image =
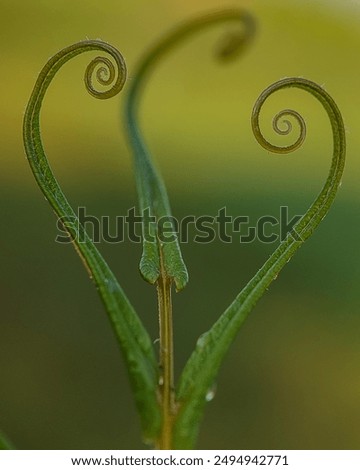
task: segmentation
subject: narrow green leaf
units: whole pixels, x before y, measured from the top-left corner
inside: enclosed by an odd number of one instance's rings
[[[330,209],[341,181],[344,166],[346,145],[344,127],[340,111],[331,97],[321,87],[310,81],[299,78],[288,78],[275,83],[265,90],[260,96],[254,107],[252,121],[254,133],[259,142],[267,149],[280,153],[285,153],[299,147],[305,136],[305,124],[303,120],[295,111],[287,110],[277,115],[274,122],[274,129],[277,129],[278,120],[286,114],[290,114],[297,119],[301,127],[300,137],[293,146],[283,148],[274,146],[266,141],[260,131],[258,118],[261,108],[267,97],[276,91],[290,87],[296,87],[309,92],[318,99],[325,109],[329,117],[333,134],[333,154],[331,168],[326,181],[319,195],[305,214],[294,227],[292,233],[282,242],[249,283],[245,287],[210,330],[200,337],[194,351],[186,365],[181,376],[177,392],[177,399],[180,407],[176,420],[174,434],[174,442],[175,448],[180,449],[192,448],[196,438],[200,421],[208,392],[215,380],[222,362],[230,346],[248,315],[284,266],[294,254],[311,235]]]
[[[160,411],[157,401],[158,367],[152,343],[149,336],[114,275],[90,239],[67,200],[54,176],[44,151],[41,139],[40,122],[40,112],[44,96],[53,78],[62,65],[75,56],[84,52],[96,50],[108,53],[116,63],[117,70],[107,57],[96,57],[86,69],[85,82],[88,90],[95,98],[104,99],[116,95],[122,88],[126,79],[126,67],[123,58],[117,49],[101,41],[87,40],[65,48],[49,60],[39,75],[25,113],[23,130],[26,154],[37,183],[58,217],[60,217],[74,244],[77,251],[88,270],[99,292],[124,356],[138,410],[140,414],[145,437],[151,439],[157,436],[161,422]],[[97,80],[103,85],[112,86],[104,91],[97,91],[92,84],[92,75],[98,66]]]
[[[11,442],[5,434],[1,431],[0,432],[0,450],[13,450],[14,448],[13,444]]]
[[[224,59],[232,57],[244,49],[253,35],[254,27],[253,18],[246,12],[239,10],[225,10],[196,19],[181,26],[163,39],[151,49],[141,62],[133,76],[127,98],[125,111],[128,133],[134,156],[134,160],[141,213],[148,211],[149,216],[154,218],[154,222],[148,218],[143,220],[143,251],[140,263],[140,271],[145,280],[153,284],[158,280],[160,273],[160,242],[161,234],[158,233],[157,222],[160,218],[168,218],[169,226],[173,232],[173,240],[162,244],[164,266],[167,276],[173,279],[177,290],[184,288],[188,281],[188,274],[180,250],[175,227],[171,218],[171,212],[167,193],[162,179],[153,163],[138,126],[137,117],[138,105],[144,85],[156,64],[183,39],[193,34],[202,28],[206,28],[217,23],[228,22],[239,22],[243,29],[226,37],[226,42],[222,43],[221,47],[218,52],[220,57]]]

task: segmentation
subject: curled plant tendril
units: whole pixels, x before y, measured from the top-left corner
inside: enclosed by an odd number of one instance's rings
[[[329,174],[322,189],[314,202],[294,227],[293,230],[279,246],[216,322],[209,331],[201,336],[181,375],[177,392],[177,397],[180,407],[175,425],[174,438],[177,448],[183,449],[192,447],[197,435],[197,427],[206,402],[206,394],[214,382],[221,364],[231,344],[248,315],[282,269],[295,253],[311,235],[328,212],[333,202],[340,183],[344,167],[346,147],[344,126],[341,114],[336,104],[329,94],[318,85],[308,80],[300,78],[288,78],[275,83],[266,89],[260,96],[254,107],[252,121],[255,137],[264,148],[276,152],[285,153],[299,147],[305,135],[305,126],[301,127],[302,131],[299,139],[292,146],[280,148],[272,145],[264,139],[259,128],[259,113],[266,98],[278,90],[293,87],[299,88],[308,92],[318,99],[327,112],[332,129],[333,137],[333,155]],[[285,133],[292,129],[288,126]],[[280,118],[284,115],[281,111]],[[294,116],[294,112],[289,113]]]
[[[247,27],[246,30],[241,32],[237,31],[230,32],[225,35],[220,39],[218,47],[215,51],[215,55],[218,59],[225,60],[232,60],[242,53],[248,45],[249,41],[254,34],[255,30],[255,23],[250,18],[250,16],[242,18]]]
[[[283,119],[285,116],[288,117],[290,116],[296,120],[298,124],[300,129],[300,133],[298,138],[295,143],[289,146],[283,147],[277,147],[268,143],[266,148],[274,152],[281,153],[289,153],[300,148],[305,140],[306,136],[306,124],[302,116],[297,112],[291,109],[287,109],[280,112],[274,117],[272,125],[275,132],[280,135],[289,135],[292,131],[293,127],[292,122],[287,119]],[[281,129],[280,125],[285,125],[285,127]]]
[[[286,109],[276,114],[272,122],[273,130],[280,135],[289,135],[292,130],[292,123],[287,119],[283,119],[286,117],[292,117],[298,124],[300,131],[298,138],[292,145],[282,147],[274,145],[265,139],[260,129],[259,120],[259,116],[263,105],[267,99],[274,91],[272,85],[263,92],[258,99],[255,104],[252,115],[252,127],[254,135],[260,144],[266,149],[272,152],[282,154],[289,153],[296,150],[301,147],[306,137],[306,124],[302,116],[297,111],[290,109]],[[286,126],[282,129],[280,126],[281,124]]]
[[[171,212],[167,194],[163,181],[152,162],[150,154],[146,147],[138,124],[137,111],[139,99],[145,83],[154,67],[164,56],[181,42],[199,31],[221,23],[234,23],[239,29],[225,35],[216,51],[217,58],[230,59],[238,55],[247,47],[254,35],[255,29],[255,20],[250,14],[242,10],[230,9],[206,15],[182,25],[165,37],[149,51],[135,73],[130,85],[129,93],[126,102],[126,119],[130,142],[133,150],[136,170],[137,185],[140,203],[140,212],[150,209],[150,215],[158,219],[162,217],[171,217]],[[158,246],[156,242],[147,242],[145,234],[150,235],[152,239],[157,239],[156,227],[144,222],[143,229],[143,252],[140,264],[140,272],[145,280],[153,284],[159,279],[162,263],[168,277],[173,280],[178,291],[184,288],[188,281],[188,274],[180,252],[178,241],[164,243],[162,248]],[[171,218],[169,223],[173,224]]]
[[[121,62],[117,62],[118,69],[120,72],[117,80],[111,89],[104,91],[99,91],[94,88],[92,82],[92,78],[96,69],[96,78],[99,83],[104,86],[111,85],[115,79],[116,71],[112,62],[106,57],[97,57],[91,61],[86,70],[84,78],[87,90],[93,96],[100,99],[107,99],[113,97],[123,88],[126,78],[126,71],[123,59]],[[97,68],[101,63],[101,67]]]
[[[118,50],[109,44],[96,40],[87,40],[72,45],[59,52],[49,60],[40,73],[33,90],[25,113],[23,129],[24,144],[28,160],[38,185],[55,212],[61,219],[72,240],[77,251],[89,272],[97,288],[124,356],[139,413],[142,421],[144,436],[149,439],[154,439],[158,434],[161,420],[157,396],[158,366],[151,339],[114,275],[87,234],[61,189],[53,173],[44,150],[41,138],[40,121],[41,106],[47,90],[57,72],[71,58],[88,51],[99,51],[109,54],[116,64],[116,69],[108,57],[96,57],[85,70],[85,85],[90,94],[96,98],[106,99],[116,95],[123,88],[126,78],[126,67],[124,59]],[[94,87],[92,81],[96,69],[95,77],[101,85],[111,86],[109,90],[97,91]]]
[[[293,145],[283,148],[274,146],[265,140],[261,133],[259,126],[259,115],[261,108],[265,101],[270,95],[279,90],[293,87],[305,90],[318,99],[325,109],[330,120],[333,134],[333,156],[329,174],[322,190],[312,205],[294,228],[303,241],[309,236],[329,210],[334,197],[340,183],[345,161],[345,151],[346,147],[344,126],[341,114],[336,104],[329,94],[321,87],[315,83],[302,78],[288,78],[279,81],[269,86],[259,97],[254,107],[251,119],[255,137],[262,146],[267,149],[276,152],[284,153],[297,149],[304,140],[306,132],[306,127],[303,119],[299,114],[294,111],[290,113],[300,119],[301,133],[299,138]]]
[[[106,57],[98,57],[92,60],[86,70],[84,79],[87,91],[93,96],[99,99],[105,99],[113,97],[121,91],[126,81],[126,67],[124,59],[118,50],[109,44],[96,40],[85,40],[65,48],[52,57],[43,68],[38,77],[26,109],[23,128],[24,144],[29,163],[36,179],[41,189],[59,217],[63,215],[62,210],[68,204],[64,195],[53,174],[45,153],[41,139],[40,120],[41,106],[47,90],[55,75],[64,64],[72,58],[87,51],[99,50],[109,54],[115,62],[117,67],[117,78],[115,82],[115,68],[112,62]],[[101,85],[113,84],[111,88],[107,90],[97,91],[93,86],[93,77],[95,69],[100,63],[104,66],[97,72],[96,77]],[[103,73],[108,72],[108,78],[104,78]],[[71,236],[77,236],[72,232]]]
[[[55,75],[62,66],[72,58],[85,52],[95,50],[107,53],[113,58],[117,67],[117,77],[115,83],[115,68],[112,62],[106,57],[96,57],[87,68],[85,74],[85,84],[88,91],[91,95],[99,99],[111,98],[121,91],[126,81],[126,67],[124,59],[118,50],[109,44],[94,40],[86,40],[72,45],[62,50],[52,57],[43,68],[36,82],[25,113],[24,122],[24,144],[30,165],[39,184],[45,195],[54,206],[55,212],[59,212],[58,202],[64,197],[48,163],[41,140],[40,123],[40,113],[43,100],[47,90]],[[93,87],[93,75],[96,68],[100,64],[104,64],[97,72],[96,77],[101,85],[113,84],[110,89],[99,91]],[[108,78],[103,77],[104,72],[108,72]],[[51,190],[43,184],[48,182]]]

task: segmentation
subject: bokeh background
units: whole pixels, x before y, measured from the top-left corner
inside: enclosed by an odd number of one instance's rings
[[[130,81],[136,61],[155,40],[181,21],[206,12],[236,6],[248,8],[257,18],[258,35],[242,60],[222,65],[214,61],[213,47],[226,28],[220,26],[201,34],[172,53],[157,69],[144,96],[141,118],[144,134],[165,179],[175,216],[214,214],[224,205],[232,215],[278,215],[280,205],[289,205],[291,215],[303,212],[318,192],[327,174],[331,153],[331,134],[326,114],[314,99],[295,89],[274,95],[263,114],[264,132],[276,142],[290,142],[271,135],[270,116],[287,106],[302,112],[308,123],[308,136],[303,148],[287,156],[272,155],[258,146],[252,134],[249,119],[254,102],[262,90],[271,83],[286,76],[303,76],[325,86],[342,110],[348,136],[348,158],[343,183],[333,208],[318,230],[283,271],[245,323],[220,372],[215,399],[208,405],[198,444],[203,449],[360,449],[360,307],[359,205],[360,93],[359,89],[360,1],[324,0],[223,1],[219,0],[97,1],[39,0],[35,2],[0,0],[1,41],[1,157],[0,212],[2,221],[0,259],[1,312],[0,317],[0,426],[19,449],[129,449],[144,448],[124,366],[100,300],[72,246],[55,244],[56,219],[37,187],[24,156],[21,132],[23,113],[38,72],[50,56],[67,45],[86,38],[100,38],[117,46],[127,59]],[[82,74],[92,54],[67,63],[49,90],[42,116],[44,142],[54,171],[74,207],[86,206],[88,214],[117,216],[137,203],[130,152],[126,142],[121,115],[123,96],[104,102],[92,99],[83,88]],[[209,328],[276,246],[256,242],[246,245],[215,242],[207,245],[185,244],[182,249],[190,274],[190,285],[174,298],[177,375],[191,352],[199,335]],[[157,335],[156,293],[137,274],[141,245],[123,243],[99,246],[155,340]]]

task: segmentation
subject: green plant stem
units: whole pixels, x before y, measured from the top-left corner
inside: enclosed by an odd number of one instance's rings
[[[125,106],[125,114],[129,141],[133,151],[140,210],[145,214],[146,210],[157,221],[163,217],[168,217],[171,225],[171,212],[167,192],[161,176],[154,165],[138,124],[138,107],[142,92],[147,81],[156,64],[184,39],[201,30],[217,24],[226,23],[234,24],[236,29],[226,34],[217,50],[217,57],[224,60],[233,58],[245,50],[253,37],[255,29],[255,23],[251,15],[242,10],[229,9],[200,17],[182,25],[166,36],[150,50],[133,74]],[[188,274],[182,258],[177,238],[174,231],[174,241],[160,244],[156,223],[152,224],[143,220],[143,251],[140,263],[140,271],[144,279],[157,286],[160,329],[160,373],[159,396],[162,413],[162,427],[156,443],[159,449],[169,449],[174,447],[173,430],[177,409],[175,401],[173,363],[173,344],[172,321],[171,288],[173,281],[177,291],[183,289],[188,281]]]
[[[158,445],[159,449],[172,449],[172,428],[175,409],[174,396],[174,363],[173,340],[172,302],[171,299],[171,288],[172,280],[168,277],[164,271],[162,262],[163,257],[161,252],[160,257],[161,274],[157,284],[159,316],[160,336],[160,378],[159,383],[162,414],[162,429]]]

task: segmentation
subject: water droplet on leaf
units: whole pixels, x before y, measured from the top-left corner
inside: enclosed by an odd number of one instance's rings
[[[204,334],[200,336],[197,341],[196,346],[200,348],[203,348],[205,344],[206,338],[206,334]]]
[[[216,384],[214,384],[207,392],[205,398],[206,401],[209,402],[213,400],[215,396],[216,392]]]

